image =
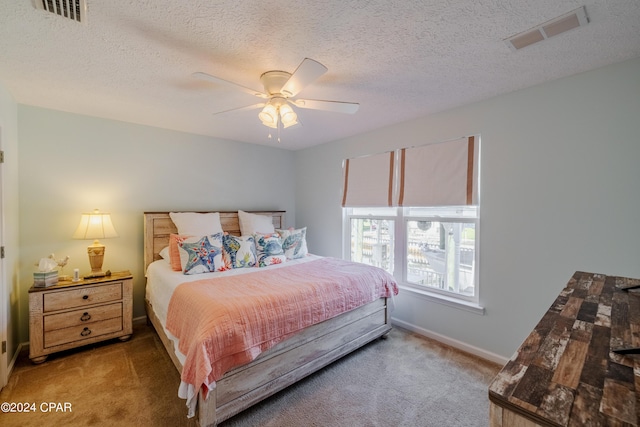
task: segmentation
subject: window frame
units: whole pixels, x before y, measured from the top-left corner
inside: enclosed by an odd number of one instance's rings
[[[479,306],[480,290],[479,260],[480,224],[480,209],[478,205],[474,205],[475,209],[475,216],[427,215],[410,214],[411,207],[389,207],[381,208],[347,207],[343,208],[343,258],[351,261],[351,219],[391,220],[394,222],[393,260],[393,275],[396,279],[400,287],[433,301],[440,302],[457,307],[461,307],[476,313],[483,314],[485,310]],[[470,296],[459,293],[412,283],[408,281],[408,252],[407,239],[408,221],[429,221],[467,223],[475,224],[473,281],[474,285],[474,295]],[[365,209],[395,211],[395,215],[383,214],[374,214],[354,213],[354,209],[361,210]],[[468,209],[469,205],[460,207]]]
[[[396,242],[398,238],[397,229],[397,216],[381,215],[380,214],[374,215],[370,214],[364,215],[363,214],[357,215],[352,214],[353,208],[342,208],[343,214],[343,259],[351,260],[351,218],[359,219],[380,220],[394,220],[394,233],[395,235],[393,251],[393,262],[394,276],[397,280],[396,273],[398,270],[396,251]],[[373,209],[392,209],[397,211],[397,207],[374,208]]]
[[[479,217],[476,206],[476,215],[473,217],[457,217],[453,216],[425,215],[420,216],[412,215],[407,215],[407,211],[411,208],[403,208],[403,224],[404,222],[403,236],[404,242],[403,247],[404,251],[402,265],[402,274],[401,281],[404,286],[414,288],[421,291],[425,291],[443,295],[448,297],[462,300],[477,304],[479,300],[479,283],[478,266],[479,252],[478,248],[479,244]],[[416,283],[409,282],[408,277],[408,246],[406,242],[407,229],[409,221],[432,221],[454,223],[474,224],[475,228],[474,249],[474,265],[473,272],[474,296],[465,295],[461,293],[420,285]]]

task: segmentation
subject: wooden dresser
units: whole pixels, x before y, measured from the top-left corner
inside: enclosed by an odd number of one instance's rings
[[[619,355],[611,350],[623,347],[640,347],[640,290],[621,290],[626,286],[640,285],[640,280],[580,272],[576,272],[535,328],[489,386],[490,427],[571,426],[639,426],[640,408],[640,365],[640,355]]]
[[[49,354],[113,338],[118,338],[124,341],[132,335],[132,276],[129,271],[123,271],[101,278],[82,280],[78,282],[65,281],[46,288],[34,287],[29,288],[30,336],[30,359],[35,363],[43,363]]]

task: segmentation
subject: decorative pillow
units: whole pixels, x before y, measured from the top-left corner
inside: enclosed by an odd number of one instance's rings
[[[187,275],[214,272],[226,270],[222,257],[222,233],[218,233],[213,235],[198,237],[189,237],[182,240],[178,245],[183,273]]]
[[[212,235],[218,233],[222,233],[223,231],[220,221],[220,216],[219,212],[209,213],[185,212],[170,212],[169,214],[171,219],[177,228],[179,235],[205,236]]]
[[[169,246],[165,246],[159,253],[159,256],[163,259],[170,260],[170,257]]]
[[[242,236],[252,235],[256,233],[269,234],[275,232],[272,217],[266,215],[254,214],[239,210],[238,215],[240,230]]]
[[[186,235],[170,234],[169,249],[169,258],[172,270],[177,271],[183,271],[184,266],[181,261],[179,246],[184,240],[194,236]]]
[[[275,264],[279,264],[286,261],[286,257],[282,248],[282,242],[280,236],[276,233],[265,234],[255,233],[254,235],[259,267],[263,267]]]
[[[306,227],[298,229],[290,228],[286,230],[277,229],[276,231],[280,236],[282,240],[282,247],[287,259],[295,259],[305,257],[308,253],[306,238]]]
[[[225,234],[223,237],[223,257],[225,266],[232,268],[236,268],[255,267],[257,264],[257,256],[254,236],[236,236]]]

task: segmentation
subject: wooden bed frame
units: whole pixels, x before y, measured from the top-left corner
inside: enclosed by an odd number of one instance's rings
[[[310,327],[260,355],[255,361],[228,372],[216,384],[216,388],[209,393],[206,400],[198,395],[197,418],[200,426],[214,426],[316,371],[369,342],[388,333],[391,329],[387,298],[383,298]],[[169,234],[178,232],[167,212],[149,212],[144,214],[144,252],[145,270],[150,263],[159,258],[158,252],[169,244]],[[145,301],[148,319],[153,325],[178,371],[182,373],[182,366],[175,353],[173,343],[168,338],[149,301]],[[223,230],[231,234],[240,235],[237,212],[220,212]],[[282,228],[284,224],[284,211],[252,212],[272,216],[275,228]]]

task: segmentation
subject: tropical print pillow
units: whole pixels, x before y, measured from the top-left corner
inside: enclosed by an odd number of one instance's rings
[[[228,270],[223,261],[222,252],[222,233],[217,233],[212,235],[200,237],[191,237],[184,239],[178,243],[183,274],[187,275],[198,274]]]
[[[257,256],[254,236],[236,236],[225,234],[223,237],[223,258],[225,265],[231,268],[240,268],[255,267],[257,264]]]
[[[286,257],[282,248],[282,242],[279,233],[262,234],[260,233],[255,233],[254,235],[259,268],[275,264],[279,264],[286,261]]]
[[[306,238],[306,227],[298,229],[289,228],[288,230],[278,229],[276,231],[280,236],[282,240],[282,245],[284,253],[287,259],[295,259],[305,257],[308,253]]]

